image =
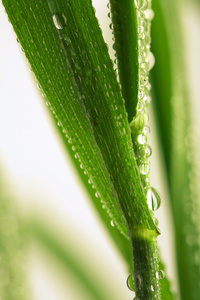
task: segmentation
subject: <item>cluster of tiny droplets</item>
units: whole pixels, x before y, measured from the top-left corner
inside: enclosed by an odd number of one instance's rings
[[[150,51],[150,23],[154,16],[153,10],[151,8],[151,0],[135,0],[135,5],[137,17],[138,29],[138,49],[139,59],[138,58],[139,67],[138,100],[137,111],[136,116],[130,124],[132,133],[132,137],[134,144],[135,155],[141,176],[141,178],[145,192],[147,196],[147,202],[150,209],[154,211],[160,207],[161,201],[159,193],[155,189],[150,186],[150,179],[149,173],[150,171],[149,158],[152,152],[151,147],[147,143],[147,136],[150,131],[150,127],[146,124],[148,120],[147,108],[151,100],[149,93],[151,88],[149,81],[149,71],[154,67],[155,59],[153,55]],[[115,58],[113,62],[118,81],[119,81],[118,66],[117,67],[116,51],[114,54]],[[112,22],[109,27],[112,31],[113,36],[112,38],[115,43],[113,28]],[[111,19],[110,3],[108,3],[107,7],[109,11],[108,16]],[[154,220],[157,227],[158,221],[155,217]],[[114,43],[113,48],[115,51],[115,45]]]
[[[117,56],[116,52],[115,39],[113,29],[113,24],[112,21],[109,25],[109,26],[112,31],[112,39],[113,43],[112,50],[114,50],[114,56],[113,58],[111,53],[111,58],[113,62],[114,66],[114,68],[118,82],[120,83],[119,77],[119,73],[117,61]],[[111,12],[110,3],[109,1],[107,5],[108,13],[108,17],[111,21]]]
[[[139,74],[138,87],[138,100],[136,116],[131,123],[131,129],[132,127],[134,145],[136,150],[135,153],[145,192],[147,192],[150,188],[149,172],[150,170],[149,162],[149,158],[152,152],[150,147],[147,143],[147,136],[150,131],[149,126],[145,124],[148,120],[147,107],[150,102],[151,98],[149,92],[151,87],[149,83],[149,70],[153,67],[154,63],[154,59],[153,55],[150,51],[150,23],[153,18],[154,14],[151,8],[151,0],[135,0],[136,13],[137,17],[138,29],[138,52],[139,56],[138,61]]]

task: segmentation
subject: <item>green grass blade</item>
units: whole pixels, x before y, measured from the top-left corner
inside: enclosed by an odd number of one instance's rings
[[[119,72],[119,77],[122,90],[122,94],[125,101],[126,110],[128,114],[128,118],[129,122],[131,122],[136,113],[137,100],[138,92],[138,41],[137,24],[136,11],[134,5],[134,1],[125,0],[123,1],[110,0],[110,7],[112,23],[111,24],[113,31],[115,42],[113,47],[116,50],[117,64]]]
[[[58,261],[63,268],[69,270],[73,274],[77,281],[78,285],[82,285],[88,294],[92,299],[101,300],[110,299],[107,293],[102,287],[99,283],[96,276],[91,276],[86,268],[80,263],[78,258],[74,256],[74,252],[73,254],[66,245],[57,238],[56,239],[55,234],[51,233],[42,223],[38,222],[37,219],[32,219],[30,226],[31,234],[38,243],[48,252]]]
[[[171,1],[166,2],[156,1],[154,3],[157,14],[163,14],[163,19],[166,23],[168,43],[161,47],[169,47],[171,62],[170,64],[171,72],[170,78],[166,78],[166,85],[171,79],[171,89],[172,93],[171,106],[171,118],[172,138],[170,158],[169,179],[173,215],[175,228],[177,260],[181,295],[181,299],[199,299],[200,291],[199,281],[200,275],[200,247],[199,243],[200,231],[199,215],[200,207],[199,203],[200,195],[199,190],[198,163],[198,159],[194,143],[192,137],[194,131],[190,101],[185,73],[182,35],[179,14],[178,4]],[[160,77],[166,69],[157,71]],[[159,36],[155,36],[154,39],[160,39],[160,33]],[[160,127],[164,127],[166,124],[160,123]],[[165,98],[169,104],[170,99]],[[168,67],[165,75],[168,74]]]
[[[76,156],[80,159],[83,168],[86,168],[91,180],[101,195],[111,215],[114,205],[116,214],[116,198],[120,198],[119,201],[126,218],[129,223],[144,225],[151,229],[155,228],[144,198],[141,202],[143,192],[140,183],[140,178],[133,153],[129,127],[124,106],[111,62],[91,5],[89,2],[83,6],[81,2],[73,3],[59,1],[51,2],[47,5],[40,1],[35,5],[31,2],[27,3],[20,0],[20,7],[17,0],[11,4],[4,0],[7,12],[33,70],[48,100],[52,110],[58,120],[58,124],[63,128],[72,146]],[[62,11],[61,22],[67,22],[67,26],[56,24],[60,21],[55,20],[56,11]],[[136,199],[128,203],[128,199]],[[59,26],[63,28],[60,33]],[[121,215],[117,213],[117,219]]]
[[[152,7],[155,13],[155,16],[152,22],[152,26],[151,30],[152,34],[152,39],[151,48],[153,53],[156,58],[156,63],[154,67],[151,72],[151,77],[153,100],[153,105],[156,117],[156,121],[159,138],[160,143],[163,151],[168,180],[169,180],[171,161],[172,135],[172,118],[171,105],[172,89],[171,66],[171,62],[169,45],[167,32],[166,29],[168,24],[166,24],[161,8],[158,1],[154,0],[152,3]]]
[[[141,202],[142,188],[140,181],[140,177],[135,160],[130,135],[130,131],[123,102],[111,62],[90,2],[83,5],[81,1],[74,5],[74,2],[48,1],[48,5],[39,0],[36,6],[31,2],[27,3],[20,0],[20,7],[17,0],[11,4],[4,0],[7,12],[33,70],[48,100],[52,110],[58,120],[58,124],[66,131],[66,135],[82,165],[88,174],[97,191],[100,193],[109,213],[125,235],[125,225],[118,225],[121,214],[116,207],[119,203],[128,223],[144,224],[150,229],[155,228],[144,198]],[[58,22],[66,22],[67,25],[57,25]],[[59,11],[62,13],[59,21],[57,15]],[[135,201],[126,202],[134,197]],[[111,214],[114,208],[115,217]],[[58,26],[63,27],[61,31]]]
[[[95,191],[92,187],[92,186],[88,181],[88,177],[84,174],[84,170],[80,169],[80,164],[76,158],[75,158],[73,150],[71,149],[71,145],[67,143],[65,136],[59,126],[58,128],[60,132],[60,135],[70,157],[76,170],[77,174],[84,185],[88,194],[92,201],[92,203],[96,209],[97,212],[99,216],[102,221],[102,225],[106,227],[106,229],[114,243],[116,248],[119,252],[124,260],[127,266],[127,271],[130,273],[132,269],[132,260],[130,242],[125,236],[121,234],[117,228],[112,226],[110,216],[108,215],[101,202],[96,200]]]
[[[76,157],[89,177],[90,182],[97,191],[97,195],[102,201],[114,223],[126,237],[127,226],[132,246],[136,292],[141,299],[146,299],[147,295],[151,299],[160,299],[158,278],[156,276],[156,271],[158,267],[156,256],[156,238],[159,233],[154,223],[146,201],[146,197],[134,154],[130,130],[124,103],[112,64],[90,1],[80,0],[76,2],[72,1],[53,0],[45,2],[41,0],[35,1],[11,1],[4,0],[3,3],[11,22],[45,96],[58,124],[62,129],[71,144]],[[144,283],[141,289],[141,279]],[[149,288],[154,285],[154,291]]]
[[[7,191],[8,186],[4,184],[1,179],[0,184],[0,259],[0,268],[1,272],[0,287],[0,298],[3,300],[26,300],[28,295],[28,283],[25,278],[26,266],[25,268],[26,258],[26,242],[24,237],[20,229],[20,222],[17,215],[15,208]]]

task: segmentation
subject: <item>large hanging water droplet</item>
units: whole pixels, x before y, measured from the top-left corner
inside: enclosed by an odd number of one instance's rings
[[[160,270],[156,271],[156,278],[159,279],[163,279],[165,276],[165,272],[163,270]]]
[[[155,58],[152,52],[149,52],[149,72],[154,66],[155,62]]]
[[[135,290],[134,285],[133,273],[131,273],[128,277],[126,283],[127,283],[127,287],[132,291],[134,291]]]
[[[151,21],[154,17],[154,11],[151,9],[146,9],[144,13],[145,17],[148,21]]]
[[[66,20],[67,22],[66,16],[65,18],[64,14],[56,13],[54,13],[52,19],[53,17],[53,22],[56,28],[59,30],[63,29],[66,25]]]
[[[147,203],[149,207],[149,209],[154,210],[152,211],[156,211],[160,207],[161,203],[161,199],[160,195],[157,190],[152,187],[148,190],[147,195]]]

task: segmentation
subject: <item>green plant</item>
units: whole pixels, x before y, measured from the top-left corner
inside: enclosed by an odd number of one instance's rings
[[[116,61],[119,73],[116,74],[94,12],[91,1],[63,1],[59,0],[37,1],[10,1],[3,0],[3,4],[33,71],[35,74],[47,105],[51,109],[54,120],[58,125],[65,144],[94,203],[113,239],[125,260],[133,277],[136,299],[173,299],[167,278],[164,274],[164,267],[160,260],[156,244],[157,237],[160,233],[152,212],[160,206],[160,198],[158,192],[150,186],[149,171],[149,158],[151,150],[147,143],[149,128],[146,124],[148,119],[147,108],[150,101],[149,69],[153,66],[153,57],[150,51],[150,25],[153,14],[150,1],[110,1],[111,24],[115,41]],[[191,178],[195,171],[195,159],[185,159],[191,151],[191,143],[184,145],[187,124],[192,124],[183,65],[184,60],[181,54],[182,45],[180,27],[176,20],[178,15],[176,5],[170,1],[164,3],[154,0],[153,7],[156,15],[152,30],[153,51],[160,63],[152,70],[152,96],[161,138],[160,143],[163,152],[170,192],[177,245],[177,253],[181,295],[182,299],[198,299],[199,291],[198,281],[199,273],[199,244],[195,242],[188,242],[199,236],[198,210],[199,200],[197,186],[193,186],[191,192]],[[52,249],[49,236],[41,240]],[[41,230],[35,230],[37,238],[41,236],[38,232],[46,232]],[[182,204],[185,200],[189,199],[186,209]],[[188,214],[188,207],[192,206],[193,214]],[[110,220],[115,227],[110,227]],[[169,100],[173,97],[172,106]],[[166,64],[166,56],[170,62]],[[96,201],[95,197],[101,201]]]

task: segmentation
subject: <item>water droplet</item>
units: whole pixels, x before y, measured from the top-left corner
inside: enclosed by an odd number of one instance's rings
[[[79,158],[79,154],[77,153],[73,156],[77,159]]]
[[[149,52],[149,71],[152,69],[155,63],[155,58],[152,52]]]
[[[141,275],[139,273],[136,277],[138,289],[141,290],[143,282],[143,279]]]
[[[100,198],[100,193],[98,192],[96,192],[95,195],[96,198]]]
[[[149,82],[147,86],[148,91],[152,90],[151,89],[151,84]]]
[[[114,221],[112,219],[110,223],[113,228],[115,225]]]
[[[128,277],[126,283],[128,288],[132,291],[136,290],[134,288],[134,284],[133,273],[131,273]]]
[[[154,17],[154,11],[151,9],[146,9],[144,12],[145,18],[149,21],[151,21]]]
[[[92,179],[89,179],[88,182],[89,184],[93,184],[93,183]]]
[[[140,172],[142,175],[147,175],[149,173],[150,169],[149,164],[142,164],[139,166]]]
[[[160,207],[161,203],[161,199],[160,195],[157,190],[152,187],[148,190],[147,195],[147,203],[149,207],[149,209],[154,210],[152,211],[156,211]]]
[[[135,0],[135,5],[137,9],[140,9],[145,6],[146,2],[146,0]]]
[[[159,220],[155,217],[153,217],[153,219],[155,226],[158,226],[159,224]]]
[[[143,96],[143,92],[144,91],[140,90],[138,92],[138,97],[140,100]]]
[[[147,137],[145,135],[141,134],[139,134],[137,139],[139,144],[143,145],[144,144],[147,142]]]
[[[143,107],[143,104],[140,100],[137,105],[137,111],[142,111]]]
[[[150,127],[147,125],[145,125],[143,129],[143,134],[146,135],[150,133]]]
[[[138,26],[138,34],[139,34],[143,33],[144,29],[144,27],[142,26]]]
[[[66,20],[67,20],[65,16],[63,15],[65,14],[55,13],[54,12],[52,19],[53,17],[53,22],[55,26],[58,30],[60,30],[64,28],[66,24]]]
[[[165,272],[163,270],[160,270],[156,271],[156,278],[159,279],[163,279],[165,276]]]
[[[152,284],[150,288],[152,289],[150,290],[154,292],[155,290],[153,285]]]
[[[112,22],[109,26],[112,31],[113,29],[113,25]]]

